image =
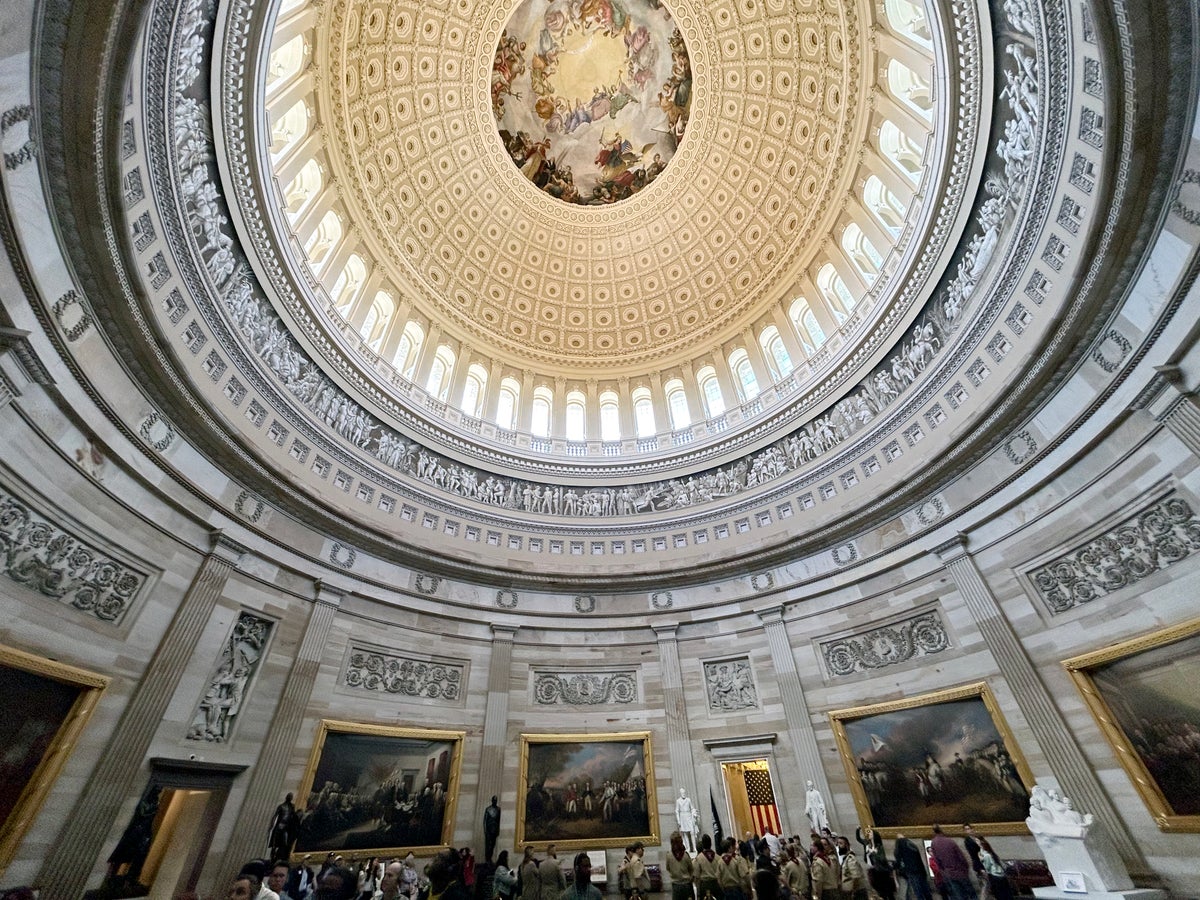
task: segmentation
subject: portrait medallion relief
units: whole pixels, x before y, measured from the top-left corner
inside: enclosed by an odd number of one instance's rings
[[[584,205],[608,205],[632,196],[653,182],[669,163],[687,128],[692,96],[692,73],[688,49],[667,8],[657,0],[526,0],[518,6],[500,36],[491,71],[492,109],[504,149],[523,175],[543,191],[565,202]]]

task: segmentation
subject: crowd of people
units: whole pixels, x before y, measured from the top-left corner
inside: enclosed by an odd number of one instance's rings
[[[710,835],[702,835],[698,854],[687,854],[680,832],[673,833],[665,867],[672,883],[672,900],[898,900],[932,900],[935,890],[943,900],[1013,900],[1002,862],[985,837],[977,836],[967,824],[962,848],[935,825],[934,837],[927,851],[911,839],[898,835],[890,860],[881,837],[870,829],[856,829],[855,837],[862,850],[857,853],[848,838],[826,830],[811,832],[807,842],[797,834],[788,840],[770,833],[739,842],[730,836],[715,849]],[[641,882],[621,883],[627,900],[644,893]]]
[[[1002,863],[987,839],[965,824],[962,846],[936,826],[928,847],[899,834],[889,857],[882,838],[871,830],[855,829],[856,849],[845,835],[813,831],[805,841],[798,834],[788,839],[769,833],[739,841],[730,836],[715,847],[711,835],[702,835],[695,855],[687,851],[681,832],[673,832],[665,862],[673,900],[934,900],[934,891],[945,900],[1014,900]],[[411,853],[403,860],[370,859],[351,863],[331,852],[315,872],[307,855],[292,867],[285,862],[251,861],[230,887],[227,900],[600,900],[601,893],[591,882],[591,863],[586,852],[575,856],[568,876],[551,843],[542,859],[528,846],[516,867],[509,866],[508,850],[500,853],[494,866],[483,864],[487,878],[480,878],[471,849],[442,851],[420,872]],[[645,846],[639,841],[628,846],[618,870],[618,887],[626,900],[645,900],[653,884],[644,860]]]

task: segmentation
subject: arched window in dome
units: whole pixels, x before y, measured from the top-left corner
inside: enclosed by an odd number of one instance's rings
[[[923,149],[891,120],[885,120],[881,126],[879,136],[880,148],[884,155],[895,162],[901,170],[914,184],[919,181],[923,164]]]
[[[900,34],[909,36],[922,43],[929,44],[931,37],[928,20],[923,5],[913,0],[885,0],[884,7],[887,21],[893,30]]]
[[[868,284],[872,283],[879,273],[883,264],[883,259],[857,223],[852,223],[842,232],[842,247],[853,264]]]
[[[787,377],[793,370],[794,366],[786,345],[776,326],[770,325],[763,330],[759,338],[760,345],[777,381]]]
[[[633,405],[635,430],[637,437],[642,438],[653,436],[657,430],[655,419],[654,405],[652,395],[649,389],[645,387],[639,387],[633,391],[631,397]],[[682,383],[679,388],[682,392]]]
[[[704,401],[708,418],[715,418],[723,414],[726,409],[725,399],[722,394],[721,387],[714,368],[710,366],[706,366],[697,373],[697,383]]]
[[[565,435],[568,440],[577,441],[582,441],[586,439],[586,399],[583,393],[578,391],[572,391],[567,394],[565,404]]]
[[[292,105],[288,110],[273,121],[271,132],[272,141],[271,148],[272,155],[277,158],[285,152],[287,148],[306,135],[309,127],[309,112],[306,100],[302,99]]]
[[[691,420],[685,388],[681,380],[672,378],[664,387],[672,429],[679,430],[690,426]]]
[[[514,378],[504,378],[501,382],[498,398],[498,403],[496,417],[496,424],[501,428],[512,431],[516,426],[516,415],[519,407],[520,389],[519,383]]]
[[[348,258],[345,266],[335,282],[331,294],[331,300],[336,310],[344,316],[348,315],[366,280],[367,270],[364,262],[357,254],[353,254]]]
[[[299,34],[271,52],[268,65],[267,82],[268,91],[286,82],[293,76],[300,72],[305,62],[307,51],[307,46],[304,34]]]
[[[798,336],[804,345],[807,352],[811,353],[822,346],[827,338],[810,307],[807,301],[803,298],[798,298],[790,307],[789,316],[796,330]]]
[[[322,218],[305,246],[305,251],[311,264],[315,269],[323,261],[332,249],[341,239],[343,232],[342,223],[336,212],[329,210]]]
[[[617,441],[622,439],[619,410],[619,399],[617,393],[610,391],[606,391],[601,393],[598,399],[599,404],[601,440],[606,441]]]
[[[888,88],[895,98],[906,105],[920,116],[928,120],[932,118],[933,104],[932,91],[928,80],[903,63],[895,59],[891,59],[888,64],[887,73]]]
[[[534,389],[532,408],[531,428],[533,435],[541,437],[550,437],[553,395],[550,388],[543,385]]]
[[[460,405],[461,410],[471,416],[480,416],[480,408],[484,398],[488,377],[487,369],[478,364],[471,364],[468,369]]]
[[[320,166],[315,160],[311,159],[304,164],[288,186],[284,196],[287,212],[293,222],[308,202],[320,192],[323,182]]]
[[[730,370],[734,374],[743,402],[750,400],[757,396],[760,391],[759,385],[746,349],[739,348],[730,354],[729,361]]]
[[[418,323],[410,321],[406,324],[393,361],[395,368],[405,377],[411,379],[414,373],[415,367],[424,339],[424,331]]]
[[[389,295],[382,290],[377,292],[360,329],[360,333],[363,338],[373,350],[378,351],[383,337],[394,311],[394,303]]]
[[[822,293],[830,309],[839,322],[844,320],[855,305],[855,300],[841,276],[837,272],[832,263],[826,263],[819,271],[816,279],[817,287]]]
[[[894,236],[898,236],[902,229],[905,216],[905,209],[898,197],[876,176],[872,175],[866,181],[863,194],[864,205],[884,229]]]
[[[450,347],[446,345],[440,345],[437,349],[426,383],[425,389],[427,393],[441,400],[446,400],[445,395],[451,380],[456,357]]]

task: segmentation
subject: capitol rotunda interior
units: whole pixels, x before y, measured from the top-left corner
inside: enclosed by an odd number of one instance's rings
[[[661,865],[681,790],[695,800],[700,832],[756,830],[766,795],[785,834],[809,835],[810,790],[820,794],[835,833],[873,826],[888,840],[972,821],[1007,861],[1044,857],[1025,820],[1034,784],[1058,791],[1092,819],[1089,841],[1138,888],[1200,896],[1200,293],[1200,2],[1151,0],[11,0],[0,7],[0,679],[11,700],[0,771],[0,888],[32,886],[47,900],[112,889],[138,839],[142,894],[220,896],[245,860],[265,855],[272,818],[288,792],[303,819],[295,851],[471,847],[482,860],[493,797],[501,810],[496,846],[604,850],[610,885],[631,836]],[[321,825],[329,795],[374,792],[413,817]],[[595,782],[622,782],[621,815],[584,816],[573,775],[616,755]]]

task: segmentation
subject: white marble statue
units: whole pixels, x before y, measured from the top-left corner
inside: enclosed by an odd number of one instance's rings
[[[675,804],[675,811],[677,828],[683,837],[686,849],[690,853],[695,853],[696,849],[695,835],[698,828],[699,815],[692,801],[687,795],[686,790],[681,788],[678,793],[678,797]]]
[[[825,804],[821,793],[815,786],[812,780],[807,780],[806,785],[806,800],[805,813],[810,823],[812,830],[820,833],[829,827]]]

